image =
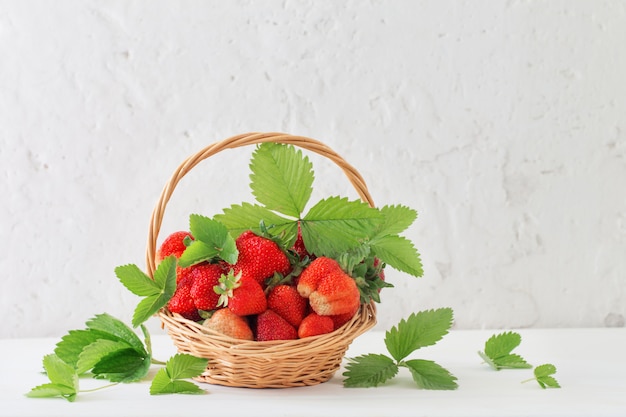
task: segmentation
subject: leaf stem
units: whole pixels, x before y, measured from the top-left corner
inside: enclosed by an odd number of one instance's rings
[[[94,392],[103,389],[112,387],[119,384],[118,382],[114,383],[91,389],[81,390],[77,391],[81,393],[85,393]]]
[[[152,358],[151,359],[151,364],[158,365],[166,365],[166,362],[162,361]]]

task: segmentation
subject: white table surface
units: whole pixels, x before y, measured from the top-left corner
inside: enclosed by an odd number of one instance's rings
[[[90,393],[81,393],[73,404],[61,398],[47,399],[26,398],[24,394],[37,385],[48,381],[42,373],[41,361],[44,355],[52,352],[59,339],[0,339],[0,367],[2,374],[0,393],[0,416],[143,416],[158,417],[218,415],[229,416],[453,416],[568,416],[626,416],[626,328],[610,329],[521,329],[522,343],[515,351],[534,365],[552,362],[558,369],[556,376],[562,389],[541,389],[536,382],[520,383],[533,375],[531,369],[492,371],[475,352],[483,349],[485,340],[502,330],[453,330],[436,345],[416,351],[410,358],[433,359],[458,377],[459,389],[452,391],[434,391],[417,389],[405,368],[390,382],[376,388],[344,388],[342,384],[344,368],[340,369],[330,381],[316,386],[284,389],[244,389],[201,384],[207,391],[206,395],[178,395],[149,396],[150,381],[120,385]],[[355,339],[348,352],[348,357],[369,353],[386,353],[383,341],[384,333],[371,331]],[[157,334],[152,336],[154,358],[165,360],[176,352],[170,340],[165,334]],[[81,378],[81,389],[96,387],[107,382]],[[154,365],[150,376],[159,368]]]

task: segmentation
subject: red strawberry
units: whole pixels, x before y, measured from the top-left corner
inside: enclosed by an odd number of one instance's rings
[[[236,339],[253,340],[253,333],[246,318],[237,315],[227,308],[223,308],[215,311],[208,320],[204,321],[204,326],[223,334]]]
[[[178,260],[187,247],[184,243],[186,238],[193,239],[193,237],[188,231],[178,231],[168,235],[157,250],[155,256],[156,266],[164,259],[169,256],[174,255]],[[177,282],[181,281],[184,277],[190,273],[189,268],[181,268],[178,264],[176,268],[177,276]]]
[[[298,336],[296,328],[290,324],[278,314],[271,310],[267,310],[257,316],[257,328],[256,340],[260,341],[283,340],[290,340],[297,339]]]
[[[352,312],[356,312],[360,304],[360,292],[354,279],[343,271],[337,262],[329,258],[321,257],[314,260],[301,274],[298,284],[298,292],[305,297],[308,295],[310,305],[313,310],[320,315],[333,315],[346,314]]]
[[[170,312],[179,314],[185,318],[195,321],[199,321],[201,318],[191,295],[191,288],[193,284],[193,276],[189,276],[178,283],[176,291],[168,303],[168,308]]]
[[[263,289],[259,283],[253,279],[244,277],[240,273],[235,275],[232,268],[227,275],[223,275],[219,280],[219,285],[214,289],[220,295],[218,305],[228,307],[231,311],[240,316],[255,315],[264,312],[267,308],[267,300]]]
[[[339,328],[351,320],[354,316],[358,310],[358,306],[355,311],[337,315],[333,315],[329,316],[332,320],[334,324],[334,330],[338,329]]]
[[[331,272],[341,268],[339,264],[333,259],[325,257],[319,257],[312,261],[307,268],[305,268],[298,278],[298,282],[297,289],[301,296],[308,298],[313,291],[317,288],[320,280]]]
[[[291,265],[287,256],[279,246],[274,241],[257,235],[250,231],[246,231],[239,236],[236,240],[236,245],[239,252],[237,261],[234,266],[235,274],[241,273],[244,278],[252,278],[262,285],[264,284],[264,280],[272,276],[277,272],[283,275],[287,275],[290,271]]]
[[[298,337],[302,338],[324,334],[332,332],[334,329],[334,325],[333,321],[330,316],[321,316],[314,312],[306,316],[302,321],[298,329]]]
[[[165,238],[161,245],[157,250],[155,256],[157,265],[165,258],[173,254],[176,258],[179,258],[185,250],[186,248],[184,241],[187,237],[193,239],[192,235],[186,231],[178,231],[171,234]]]
[[[306,313],[308,305],[307,300],[299,294],[296,288],[290,285],[281,284],[272,288],[267,297],[268,308],[277,313],[295,327],[299,326]]]
[[[217,308],[220,295],[215,292],[214,287],[219,285],[219,280],[223,274],[227,272],[223,264],[200,263],[187,268],[190,272],[193,278],[193,284],[191,288],[191,295],[197,309],[208,311],[213,310]]]

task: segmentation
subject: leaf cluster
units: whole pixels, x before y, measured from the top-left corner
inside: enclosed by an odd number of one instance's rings
[[[274,237],[281,239],[283,246],[289,248],[296,241],[299,227],[305,247],[312,255],[336,258],[350,254],[349,263],[356,265],[368,257],[380,259],[384,264],[417,277],[423,274],[420,256],[412,242],[400,235],[417,217],[416,211],[401,205],[373,208],[363,201],[337,197],[325,198],[310,206],[314,176],[313,168],[309,159],[291,145],[264,143],[255,148],[250,164],[250,185],[256,204],[244,203],[230,206],[214,217],[235,237],[248,229],[260,234],[263,223]]]
[[[118,319],[104,312],[87,321],[85,329],[69,331],[57,344],[53,354],[46,355],[43,360],[43,366],[50,382],[35,387],[25,395],[32,398],[63,397],[72,403],[79,392],[79,377],[89,374],[96,379],[105,379],[113,383],[129,383],[139,381],[145,378],[153,361],[149,334],[145,326],[141,325],[145,340],[145,345],[131,328]],[[168,377],[171,384],[162,384],[163,377],[155,378],[150,389],[151,393],[190,392],[188,385],[180,382],[176,379],[196,376],[203,372],[207,363],[205,359],[178,357],[174,357],[172,363],[168,362]],[[205,365],[200,369],[201,364]]]
[[[452,324],[453,318],[452,308],[441,308],[434,310],[429,310],[411,314],[408,318],[400,321],[398,325],[393,327],[386,333],[384,342],[390,356],[383,354],[368,354],[349,359],[346,367],[344,387],[376,387],[396,376],[401,367],[408,368],[416,385],[420,388],[438,390],[452,390],[458,388],[457,378],[444,368],[435,362],[421,359],[405,359],[417,349],[435,344],[447,334]]]
[[[521,335],[516,332],[509,331],[491,336],[485,343],[484,351],[478,351],[479,356],[494,370],[509,369],[527,369],[532,368],[532,365],[519,355],[511,352],[521,344]],[[560,385],[552,375],[556,373],[556,367],[551,364],[544,364],[534,368],[534,378],[522,382],[534,380],[543,388],[560,388]]]

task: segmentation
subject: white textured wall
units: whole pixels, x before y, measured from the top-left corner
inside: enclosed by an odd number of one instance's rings
[[[623,326],[626,313],[626,42],[626,2],[614,1],[107,1],[14,1],[0,1],[0,205],[1,337],[61,335],[104,310],[129,322],[136,299],[118,283],[112,270],[119,264],[143,262],[149,215],[164,183],[181,160],[211,142],[248,131],[281,131],[314,137],[329,144],[362,172],[378,205],[403,202],[421,213],[408,235],[422,252],[426,276],[418,280],[389,270],[388,277],[397,287],[385,292],[379,311],[379,329],[386,329],[415,310],[444,306],[454,307],[457,328]],[[168,208],[164,231],[186,228],[188,213],[213,214],[225,206],[248,198],[246,149],[211,158],[183,181]],[[354,195],[335,166],[314,158],[320,192]]]

